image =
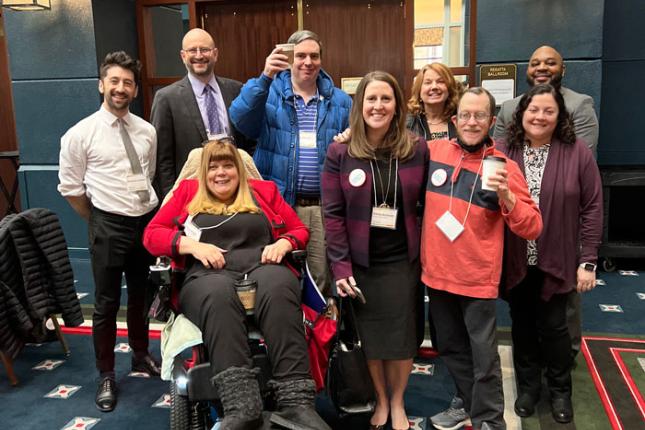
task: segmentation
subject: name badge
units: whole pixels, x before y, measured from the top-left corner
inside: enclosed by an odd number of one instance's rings
[[[200,228],[193,223],[193,217],[191,214],[186,220],[184,224],[184,235],[194,240],[199,242],[201,237],[202,232]]]
[[[299,131],[299,142],[300,148],[306,148],[310,149],[312,148],[316,148],[317,145],[316,140],[316,133],[311,131]]]
[[[448,210],[436,221],[436,225],[448,239],[452,242],[465,230],[463,226]]]
[[[127,188],[129,192],[133,192],[144,191],[148,190],[149,181],[147,177],[142,174],[128,174],[126,178],[127,184]]]
[[[396,223],[397,219],[398,209],[386,207],[373,207],[370,225],[371,227],[384,228],[394,230],[396,229]]]

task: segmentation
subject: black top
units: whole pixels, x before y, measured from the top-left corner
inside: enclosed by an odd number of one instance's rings
[[[385,228],[375,227],[370,227],[370,244],[369,248],[370,256],[370,266],[380,263],[388,263],[408,258],[407,239],[404,222],[401,182],[398,181],[396,189],[396,198],[398,211],[395,230]],[[386,201],[390,208],[394,208],[396,163],[393,159],[390,167],[389,156],[381,157],[373,164],[374,170],[374,182],[376,186],[377,203],[379,205],[383,203],[383,193],[387,190]],[[390,177],[390,185],[388,191],[388,177]],[[374,203],[374,196],[372,195],[372,206]],[[389,172],[391,168],[391,176]]]
[[[268,222],[264,214],[240,213],[233,215],[214,215],[201,213],[195,216],[192,222],[202,230],[200,242],[212,244],[228,251],[223,255],[226,263],[223,269],[217,270],[207,268],[197,260],[191,258],[192,264],[188,270],[186,279],[202,275],[214,271],[229,275],[237,279],[241,278],[244,274],[259,266],[263,248],[273,242],[272,233]]]
[[[406,128],[415,134],[424,138],[426,141],[440,139],[451,139],[457,136],[456,128],[452,122],[453,121],[448,120],[448,131],[447,135],[444,133],[434,133],[430,132],[424,112],[422,112],[416,115],[407,114],[406,119]]]

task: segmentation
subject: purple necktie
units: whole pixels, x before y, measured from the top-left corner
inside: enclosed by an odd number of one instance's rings
[[[219,110],[214,95],[215,91],[210,85],[206,85],[204,88],[205,103],[208,121],[209,123],[209,134],[213,135],[220,134],[224,132],[219,119]]]

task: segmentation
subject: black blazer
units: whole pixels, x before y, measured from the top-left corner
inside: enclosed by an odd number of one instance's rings
[[[172,187],[191,150],[200,147],[203,142],[207,140],[207,134],[190,81],[187,76],[180,80],[156,92],[152,106],[151,121],[157,132],[157,153],[155,187],[161,200]],[[215,76],[220,89],[227,110],[231,103],[238,95],[242,86],[242,82]],[[256,142],[248,139],[234,128],[229,119],[229,127],[238,147],[252,153]]]

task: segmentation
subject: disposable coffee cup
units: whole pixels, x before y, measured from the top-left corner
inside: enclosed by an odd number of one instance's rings
[[[277,44],[275,48],[279,48],[283,51],[281,53],[287,56],[288,58],[288,62],[291,66],[292,65],[294,61],[294,50],[295,44],[291,43],[287,43],[283,44]]]
[[[246,278],[235,282],[236,291],[241,302],[247,314],[250,315],[254,313],[255,302],[257,286],[257,281]]]
[[[488,180],[490,176],[494,174],[499,170],[505,169],[506,163],[506,159],[501,157],[495,156],[486,156],[483,161],[481,181],[483,190],[497,191],[497,187],[491,186],[488,185]]]

